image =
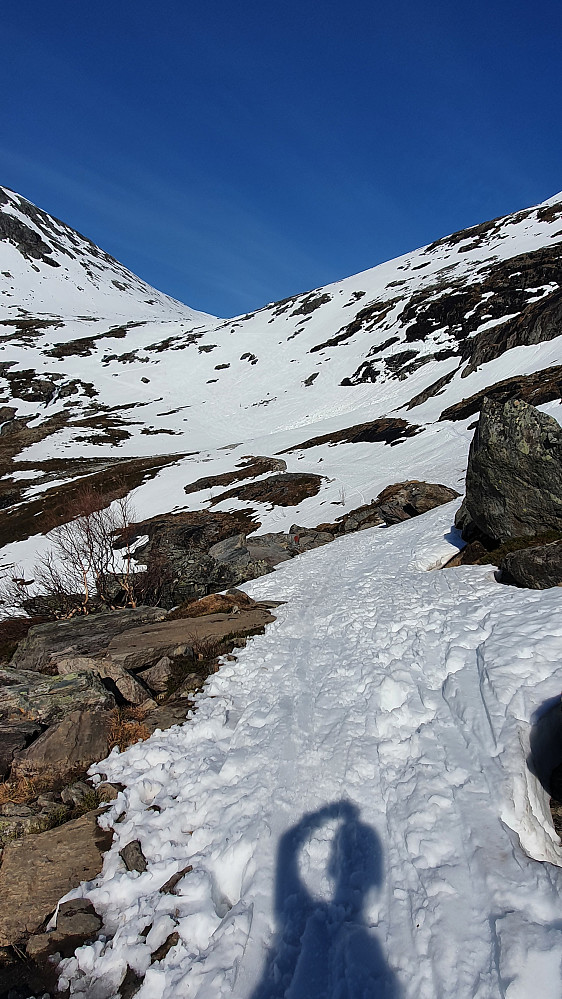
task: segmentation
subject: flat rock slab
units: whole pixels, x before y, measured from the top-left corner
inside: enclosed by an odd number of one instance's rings
[[[274,617],[267,608],[258,606],[248,609],[242,609],[237,613],[230,614],[222,613],[206,615],[202,617],[185,618],[162,622],[133,629],[112,639],[107,651],[107,655],[121,663],[127,668],[138,668],[165,655],[173,656],[179,647],[191,647],[198,641],[213,639],[219,640],[229,635],[245,635],[274,621]]]
[[[8,844],[5,849],[0,870],[0,947],[24,943],[29,935],[37,931],[54,910],[60,898],[83,881],[93,879],[101,870],[103,853],[111,846],[112,834],[99,828],[96,810],[42,834],[32,835]]]
[[[39,670],[60,656],[92,656],[104,651],[113,637],[141,624],[162,620],[166,615],[166,611],[153,607],[140,607],[90,615],[66,621],[49,622],[32,627],[24,641],[19,644],[10,665],[16,669]]]

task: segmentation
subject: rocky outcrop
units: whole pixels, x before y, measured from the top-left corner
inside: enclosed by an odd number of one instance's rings
[[[458,497],[458,493],[451,488],[440,484],[411,480],[393,484],[385,488],[372,502],[343,515],[335,524],[319,526],[324,529],[329,528],[335,534],[347,533],[383,525],[390,526],[417,516]]]
[[[470,450],[466,480],[466,496],[455,520],[455,526],[461,530],[467,542],[479,536],[500,541],[512,538],[533,537],[549,530],[562,531],[562,428],[555,420],[522,401],[514,400],[501,404],[485,398]]]
[[[319,492],[324,477],[311,473],[280,473],[271,475],[265,478],[236,487],[219,494],[211,501],[215,504],[230,498],[236,498],[244,501],[265,503],[274,506],[278,505],[283,507],[297,505],[305,499],[314,496]]]
[[[541,589],[562,585],[562,541],[556,541],[549,544],[524,549],[508,554],[500,563],[501,581],[528,588]]]
[[[81,898],[67,901],[60,904],[55,927],[49,931],[31,936],[26,947],[27,956],[40,967],[47,976],[46,984],[55,977],[55,968],[48,959],[56,954],[63,958],[71,957],[76,949],[88,940],[95,939],[102,926],[102,920],[89,900]]]
[[[10,776],[12,780],[31,776],[46,775],[61,779],[77,771],[85,771],[92,763],[104,758],[109,752],[109,736],[110,720],[108,712],[72,711],[56,724],[51,726],[27,748],[18,753],[14,757]]]
[[[109,645],[108,654],[112,659],[119,661],[128,669],[140,668],[152,660],[155,664],[164,656],[173,657],[183,655],[198,644],[209,642],[219,642],[234,633],[241,636],[253,633],[275,619],[266,607],[260,606],[241,608],[236,612],[211,614],[203,616],[189,617],[189,605],[183,613],[177,612],[176,620],[168,620],[147,628],[142,627],[129,631],[126,635],[116,636]]]
[[[414,480],[392,485],[383,490],[377,498],[376,505],[381,517],[388,526],[404,521],[427,512],[432,509],[451,501],[460,495],[454,490],[441,484],[428,483]]]
[[[115,698],[103,685],[100,679],[90,671],[79,672],[56,677],[46,676],[28,671],[21,671],[5,668],[0,670],[0,684],[2,696],[0,702],[0,720],[7,721],[21,720],[22,716],[28,721],[37,722],[44,727],[60,720],[73,711],[82,710],[101,711],[115,707]]]
[[[150,690],[134,676],[133,676],[119,664],[107,658],[94,659],[90,657],[71,657],[58,660],[57,665],[57,671],[61,675],[87,670],[92,671],[104,681],[110,681],[104,686],[109,687],[119,700],[138,706],[150,698]]]
[[[542,369],[527,375],[518,375],[498,382],[446,408],[439,416],[439,422],[448,420],[459,421],[467,419],[480,411],[484,398],[488,398],[498,403],[502,403],[512,399],[522,400],[536,406],[562,398],[562,365]]]
[[[0,780],[4,780],[10,772],[14,756],[26,748],[29,743],[41,733],[41,727],[36,723],[20,719],[9,722],[0,722]]]
[[[160,607],[138,607],[76,618],[68,621],[57,621],[33,626],[29,631],[26,638],[18,646],[10,664],[14,669],[27,670],[42,670],[56,662],[58,658],[68,658],[72,656],[93,656],[104,651],[113,637],[141,624],[157,622],[165,618],[166,612]]]

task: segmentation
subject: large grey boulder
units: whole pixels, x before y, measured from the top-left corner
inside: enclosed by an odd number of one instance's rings
[[[528,588],[541,589],[562,585],[562,540],[548,544],[524,549],[509,554],[500,562],[501,578],[502,582],[514,583],[519,586]]]
[[[161,608],[151,607],[140,607],[90,615],[66,621],[50,622],[34,626],[30,629],[27,636],[19,645],[10,664],[15,669],[40,670],[50,665],[59,658],[65,656],[94,656],[104,651],[108,646],[112,638],[140,625],[161,621],[166,617],[166,611]]]
[[[562,429],[556,420],[519,399],[499,404],[486,397],[483,402],[479,420],[470,449],[466,480],[466,496],[455,520],[455,525],[462,530],[464,539],[470,541],[479,534],[501,542],[514,538],[538,536],[550,530],[562,531]]]

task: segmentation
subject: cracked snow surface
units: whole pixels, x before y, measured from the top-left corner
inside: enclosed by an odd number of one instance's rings
[[[451,525],[457,503],[393,528],[367,530],[303,555],[246,587],[253,596],[287,601],[276,612],[278,620],[207,681],[192,719],[95,766],[94,771],[126,786],[102,820],[116,832],[100,878],[73,893],[88,895],[104,918],[104,935],[62,965],[72,994],[104,999],[116,994],[128,967],[142,979],[137,999],[237,997],[241,999],[489,999],[493,997],[559,999],[562,945],[560,844],[551,824],[546,793],[527,767],[531,726],[560,693],[560,587],[540,593],[499,585],[490,566],[427,571],[451,557],[458,542]],[[126,871],[118,851],[137,838],[149,865],[144,873]],[[172,891],[159,891],[172,875],[188,869]],[[168,940],[168,953],[159,959],[156,951]]]

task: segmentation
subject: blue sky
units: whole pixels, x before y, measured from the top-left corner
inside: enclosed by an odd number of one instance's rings
[[[400,0],[383,3],[364,0],[159,0],[94,0],[6,0],[2,12],[0,180],[85,234],[149,282],[196,308],[223,316],[237,315],[283,297],[353,274],[458,229],[542,201],[562,189],[561,64],[562,6],[552,2]]]

